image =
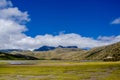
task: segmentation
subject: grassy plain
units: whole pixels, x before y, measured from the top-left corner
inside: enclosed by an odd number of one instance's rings
[[[28,64],[20,65],[11,65],[4,62],[0,62],[0,80],[120,80],[120,62],[86,62],[70,61],[52,61],[40,60],[36,62],[38,63],[31,65],[33,64],[26,65]]]

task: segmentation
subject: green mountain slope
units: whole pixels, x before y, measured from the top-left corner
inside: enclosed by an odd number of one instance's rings
[[[30,56],[28,56],[20,54],[12,54],[0,52],[0,60],[37,60],[37,58]]]
[[[34,52],[30,51],[26,51],[21,53],[22,52],[12,52],[12,54],[22,54],[35,57],[42,60],[46,59],[49,60],[79,60],[78,54],[79,55],[82,53],[87,52],[85,50],[73,48],[69,49],[71,48],[57,48],[57,49],[49,51],[40,51],[42,52],[38,51],[32,51]]]
[[[47,60],[45,59],[50,60],[103,60],[107,61],[111,60],[112,61],[116,61],[120,60],[120,42],[110,45],[101,47],[97,47],[90,50],[84,50],[76,48],[58,48],[54,50],[48,51],[40,51],[42,52],[38,51],[24,51],[20,52],[18,51],[14,51],[10,53],[13,57],[13,55],[19,55],[17,54],[21,55],[19,54],[26,56],[30,56],[28,57],[32,56],[34,58],[42,60]],[[22,57],[20,58],[26,59],[26,57]],[[0,56],[1,60],[3,57],[1,58]],[[6,56],[8,56],[7,54]],[[18,56],[17,58],[19,58]]]
[[[93,60],[108,60],[106,59],[110,60],[108,59],[113,60],[115,61],[120,60],[120,42],[119,42],[111,45],[95,48],[94,48],[90,50],[83,55],[84,57],[84,59]]]

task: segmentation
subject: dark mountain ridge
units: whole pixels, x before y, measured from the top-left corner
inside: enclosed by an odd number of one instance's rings
[[[59,45],[58,47],[48,46],[43,46],[39,48],[34,50],[35,51],[45,51],[54,50],[58,48],[79,48],[76,46],[63,46]]]

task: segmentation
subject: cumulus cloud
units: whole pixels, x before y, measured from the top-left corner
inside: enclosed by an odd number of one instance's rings
[[[82,37],[81,35],[73,33],[69,33],[71,34],[61,34],[54,36],[49,34],[43,35],[39,35],[34,38],[28,37],[22,38],[21,40],[17,41],[17,42],[16,44],[20,46],[24,49],[29,49],[27,48],[31,49],[38,48],[45,45],[52,46],[60,46],[58,45],[67,46],[78,46],[80,48],[91,48],[101,46],[108,45],[113,43],[118,42],[120,41],[120,36],[112,37],[114,36],[107,37],[103,36],[102,38],[102,36],[98,37],[99,38],[95,40],[95,39],[87,37]]]
[[[28,18],[29,16],[27,12],[21,12],[16,6],[15,8],[11,8],[1,9],[0,12],[0,19],[6,19],[13,20],[19,22],[25,21],[29,21],[31,19]]]
[[[13,6],[11,1],[4,0],[0,0],[0,8],[12,7]]]
[[[114,20],[113,20],[111,24],[120,24],[120,17],[118,18]]]
[[[58,35],[52,36],[54,35],[48,34],[42,35],[38,35],[35,37],[28,36],[24,33],[27,29],[26,25],[24,24],[20,24],[23,22],[28,22],[30,20],[27,12],[20,11],[17,7],[13,7],[11,1],[5,0],[1,0],[0,3],[0,49],[21,49],[34,50],[32,49],[38,48],[45,45],[52,46],[60,46],[58,45],[67,46],[78,46],[80,48],[91,48],[106,45],[114,43],[120,41],[120,35],[118,36],[109,36],[111,37],[104,36],[100,36],[96,39],[95,39],[88,37],[84,37],[78,34],[72,33],[67,34],[61,33]]]

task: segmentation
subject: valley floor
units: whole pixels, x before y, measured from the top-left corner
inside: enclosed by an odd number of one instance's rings
[[[23,64],[13,64],[15,65],[6,62],[8,61],[0,61],[0,80],[120,80],[120,62],[84,62],[68,61],[50,61],[40,60],[38,61],[29,61]],[[29,63],[32,62],[31,64]],[[34,62],[36,63],[33,63]]]

